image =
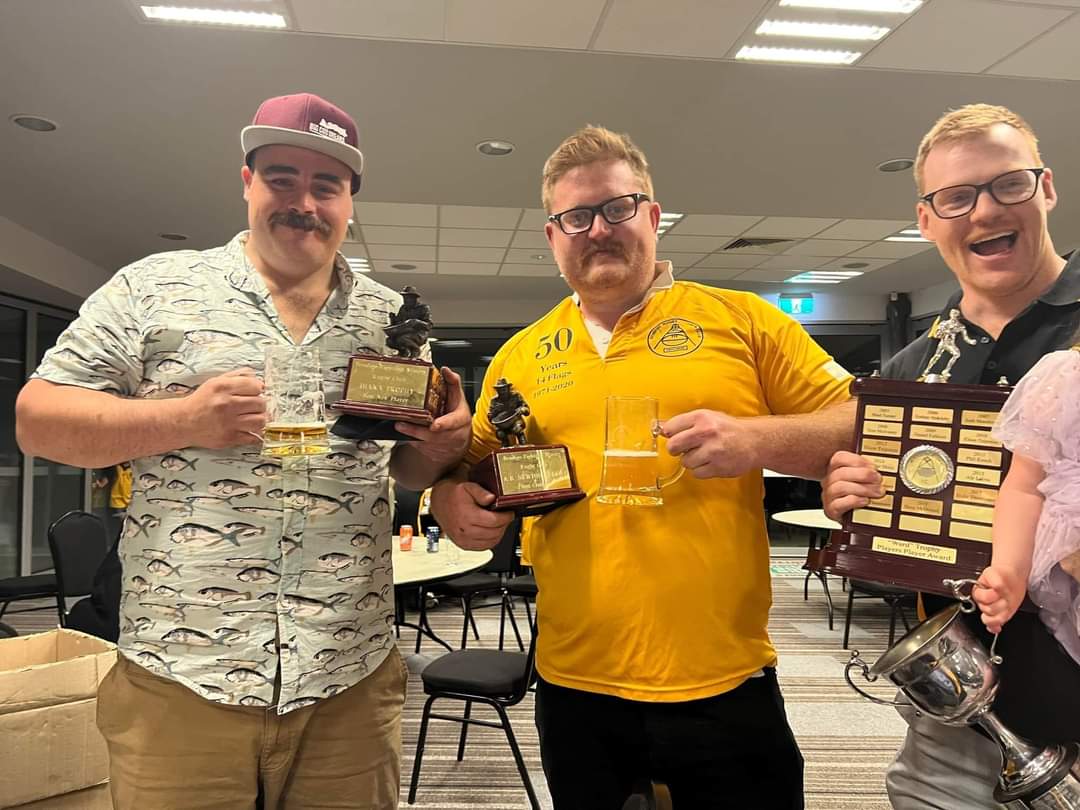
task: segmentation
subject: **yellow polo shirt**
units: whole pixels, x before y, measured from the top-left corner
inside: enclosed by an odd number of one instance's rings
[[[656,508],[603,505],[594,501],[601,475],[606,397],[613,394],[657,396],[661,419],[698,408],[719,410],[737,417],[810,412],[847,399],[850,378],[797,323],[754,294],[677,281],[667,289],[655,289],[643,307],[620,318],[604,358],[597,353],[578,307],[570,297],[509,340],[490,363],[477,406],[468,461],[475,462],[500,444],[485,417],[496,380],[505,376],[528,402],[527,439],[532,444],[563,444],[569,449],[579,485],[589,497],[546,514],[530,526],[528,552],[539,585],[537,667],[543,679],[561,686],[645,701],[684,701],[721,694],[777,659],[766,630],[771,598],[768,543],[762,507],[763,487],[760,470],[737,478],[698,480],[688,474],[663,491],[664,505]],[[661,438],[661,458],[674,472],[678,461],[664,453]]]

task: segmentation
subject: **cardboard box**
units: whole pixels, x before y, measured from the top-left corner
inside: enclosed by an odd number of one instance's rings
[[[25,804],[19,805],[11,810],[114,810],[108,783]]]
[[[116,661],[116,645],[72,630],[59,629],[17,638],[0,639],[0,807],[13,807],[99,786],[108,780],[108,757],[105,743],[96,726],[97,687]]]

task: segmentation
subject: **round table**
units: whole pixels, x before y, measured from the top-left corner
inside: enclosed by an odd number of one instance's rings
[[[399,537],[393,536],[393,577],[395,587],[415,587],[419,590],[418,599],[418,619],[416,624],[405,621],[402,599],[396,599],[397,620],[400,626],[414,627],[418,632],[416,646],[418,654],[422,634],[449,650],[454,649],[434,633],[428,621],[423,586],[445,581],[481,568],[493,558],[492,550],[472,551],[456,548],[447,537],[440,542],[440,551],[436,553],[427,553],[425,537],[414,536],[411,551],[401,551]]]
[[[808,571],[804,583],[804,600],[808,598],[808,584],[810,576],[816,577],[822,584],[827,603],[828,629],[833,630],[834,607],[825,572],[816,567],[815,563],[819,553],[825,542],[819,546],[817,542],[819,538],[827,539],[830,532],[842,528],[839,523],[831,519],[820,509],[801,509],[782,511],[771,514],[770,517],[777,522],[810,530],[807,558],[804,568]]]

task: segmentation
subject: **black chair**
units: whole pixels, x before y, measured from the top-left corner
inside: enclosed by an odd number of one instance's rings
[[[58,593],[57,577],[51,573],[44,573],[0,579],[0,618],[3,617],[12,602],[35,600],[46,598],[55,598]],[[10,611],[14,614],[44,609],[49,606],[43,606]],[[13,635],[18,635],[15,631],[9,627]]]
[[[521,529],[521,517],[516,517],[508,526],[498,545],[492,549],[493,557],[481,570],[450,579],[434,588],[435,592],[452,596],[460,600],[464,616],[460,649],[466,649],[469,626],[471,625],[475,639],[480,639],[473,614],[473,599],[484,595],[498,595],[500,611],[499,649],[503,650],[505,621],[508,616],[520,651],[525,649],[513,610],[512,600],[506,586],[517,566],[517,556],[516,551]]]
[[[531,600],[535,601],[538,594],[538,587],[533,573],[526,573],[510,578],[506,583],[506,592],[511,598],[520,597],[524,602],[528,620],[531,629],[535,634],[535,622],[531,607]]]
[[[68,627],[70,614],[67,606],[67,599],[88,596],[93,592],[95,577],[109,550],[109,541],[105,527],[100,518],[87,512],[75,510],[65,514],[50,525],[47,532],[57,585],[56,596],[61,627]],[[86,609],[80,607],[80,614]]]
[[[462,724],[457,755],[458,762],[463,760],[469,724],[502,729],[505,733],[533,810],[540,808],[506,710],[523,700],[534,677],[535,633],[531,638],[527,653],[497,650],[458,650],[438,658],[424,669],[421,674],[424,690],[428,697],[423,710],[408,798],[409,805],[415,802],[428,726],[430,719],[448,720]],[[433,713],[432,707],[437,698],[464,701],[464,710],[461,716]],[[499,722],[470,718],[471,707],[474,702],[491,706],[499,716]]]
[[[891,648],[895,638],[896,620],[898,616],[904,624],[905,632],[910,631],[911,627],[903,610],[904,606],[914,607],[916,602],[916,593],[885,585],[858,580],[848,580],[848,598],[842,646],[845,650],[849,648],[849,635],[854,599],[883,599],[890,607],[890,619],[888,644]]]

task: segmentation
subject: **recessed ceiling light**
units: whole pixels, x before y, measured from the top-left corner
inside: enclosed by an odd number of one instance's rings
[[[348,265],[354,272],[363,273],[370,273],[372,269],[369,262],[366,258],[359,258],[347,257],[346,261]]]
[[[154,21],[238,26],[282,29],[287,27],[287,21],[282,14],[274,12],[184,7],[164,5],[148,6],[143,4],[140,9],[146,18]]]
[[[501,140],[484,140],[476,144],[477,151],[486,156],[504,156],[514,151],[515,145],[509,141]]]
[[[876,166],[877,170],[888,173],[895,172],[905,171],[912,168],[914,164],[914,160],[907,158],[897,158],[884,161]]]
[[[163,232],[158,234],[159,237],[166,240],[175,241],[184,241],[188,239],[187,235],[181,233],[171,232]]]
[[[36,132],[49,132],[57,129],[57,124],[50,120],[40,116],[29,114],[16,114],[11,116],[9,120],[18,126]]]
[[[779,6],[784,7],[810,8],[849,11],[855,11],[908,14],[918,9],[922,4],[924,0],[780,0]]]
[[[532,257],[535,260],[539,261],[543,261],[547,259],[546,254],[540,253],[536,254],[533,254]]]
[[[850,262],[842,265],[843,268],[850,269],[860,269],[865,268],[869,266],[869,262]]]
[[[926,239],[921,236],[889,236],[883,241],[896,242],[929,242],[930,240]]]
[[[736,54],[736,59],[761,61],[803,63],[812,64],[850,65],[862,56],[861,52],[850,51],[794,48],[788,48],[753,46],[743,46]]]
[[[890,28],[883,26],[774,20],[764,20],[756,31],[756,35],[763,35],[844,40],[865,40],[878,41],[889,32]]]
[[[472,342],[467,340],[443,339],[439,339],[434,341],[441,348],[468,348],[472,346]]]
[[[416,270],[416,264],[404,263],[396,263],[391,265],[392,269],[403,271]]]
[[[900,231],[898,235],[917,236],[921,236],[922,234],[920,229],[916,227],[905,229]]]

